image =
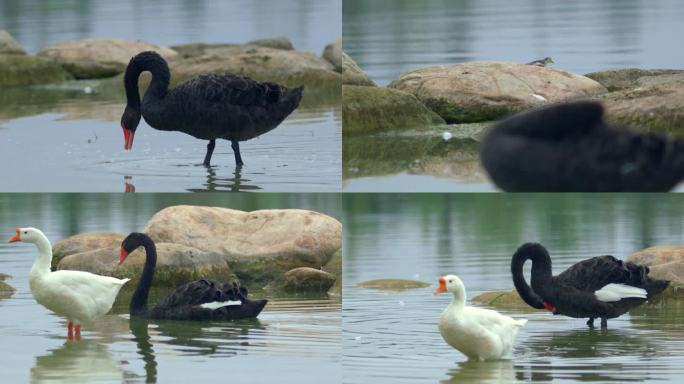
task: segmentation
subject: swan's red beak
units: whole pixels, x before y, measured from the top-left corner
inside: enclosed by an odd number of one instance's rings
[[[122,247],[120,251],[120,256],[119,261],[117,265],[117,267],[121,265],[124,261],[128,255],[128,252]]]
[[[435,295],[446,292],[447,290],[446,285],[446,281],[444,277],[440,277],[439,282],[439,284],[435,291],[432,293]]]
[[[125,142],[124,149],[127,151],[132,149],[133,142],[135,133],[131,130],[126,128],[122,123],[121,125],[123,132]]]
[[[11,237],[8,241],[8,243],[16,242],[21,241],[20,234],[20,228],[16,228],[16,232],[15,236]]]

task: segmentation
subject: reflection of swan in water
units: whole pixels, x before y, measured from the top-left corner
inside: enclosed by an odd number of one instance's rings
[[[235,167],[233,175],[233,178],[221,178],[217,177],[214,167],[206,167],[207,171],[207,181],[204,185],[205,189],[197,188],[199,189],[189,189],[188,191],[192,192],[215,191],[229,191],[233,192],[259,190],[262,188],[255,185],[244,184],[244,182],[249,182],[249,179],[243,179],[241,174],[242,170],[242,167]]]
[[[144,362],[146,377],[145,383],[157,383],[157,365],[152,344],[151,344],[148,330],[149,320],[144,318],[132,317],[129,323],[130,330],[134,337],[133,339],[137,345],[137,352],[141,355]],[[127,376],[132,378],[132,374],[128,373]]]
[[[120,362],[116,361],[105,344],[92,340],[83,339],[77,342],[69,340],[60,347],[43,356],[38,356],[34,366],[31,370],[31,383],[49,382],[81,383],[96,382],[123,382],[123,372],[120,366]]]
[[[229,322],[198,322],[167,320],[156,320],[157,329],[163,336],[171,338],[164,343],[172,345],[193,347],[192,352],[186,352],[198,355],[207,355],[219,353],[223,356],[233,356],[238,354],[240,350],[255,342],[248,336],[251,331],[265,329],[257,318]]]
[[[469,360],[458,363],[458,367],[450,369],[448,373],[449,378],[441,381],[441,383],[477,383],[487,384],[492,383],[514,383],[518,382],[512,360],[479,361],[476,359],[469,359]]]

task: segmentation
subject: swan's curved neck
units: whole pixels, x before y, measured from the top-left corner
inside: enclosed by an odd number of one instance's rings
[[[52,254],[51,243],[44,234],[40,233],[39,238],[34,244],[36,245],[39,254],[30,271],[30,275],[38,275],[48,273],[51,271]]]
[[[130,315],[145,315],[147,312],[147,302],[155,270],[157,257],[155,244],[149,237],[146,236],[140,241],[140,245],[144,247],[146,254],[146,259],[140,280],[133,295],[129,308]]]
[[[145,52],[138,55],[131,60],[126,70],[124,78],[124,82],[127,100],[127,106],[140,113],[141,109],[141,103],[138,86],[138,80],[141,73],[147,71],[152,72],[152,80],[145,95],[145,99],[163,99],[168,92],[168,88],[170,79],[170,74],[168,66],[165,60],[157,54],[152,52]]]
[[[511,270],[515,287],[522,299],[529,305],[535,308],[540,309],[545,308],[542,298],[538,294],[539,291],[544,289],[550,285],[552,277],[551,261],[547,251],[541,245],[535,244],[534,245],[526,244],[519,248],[513,256],[511,264]],[[523,266],[527,259],[532,260],[532,287],[529,286],[525,280],[523,272]]]

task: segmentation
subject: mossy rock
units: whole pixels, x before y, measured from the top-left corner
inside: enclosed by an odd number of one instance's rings
[[[267,292],[279,294],[326,294],[333,285],[337,279],[333,274],[315,268],[301,267],[290,270],[274,281],[267,285],[264,289]]]
[[[509,291],[497,291],[485,292],[471,299],[472,302],[499,309],[524,311],[526,312],[543,311],[545,310],[538,310],[530,306],[522,300],[516,290]]]
[[[91,251],[103,248],[112,248],[120,246],[127,234],[112,232],[87,232],[68,237],[59,241],[53,245],[52,250],[53,254],[52,265],[57,266],[61,259],[69,255]]]
[[[385,290],[403,290],[421,288],[425,288],[431,286],[431,284],[426,282],[410,280],[400,279],[378,279],[374,280],[371,280],[358,283],[357,287],[372,289]]]
[[[343,128],[344,134],[365,134],[381,132],[421,128],[428,128],[433,125],[444,124],[444,120],[429,109],[413,95],[399,90],[381,87],[342,85],[343,116]]]
[[[525,108],[514,103],[510,105],[484,105],[467,106],[459,104],[455,104],[443,99],[425,98],[425,106],[441,117],[449,124],[460,123],[485,122],[502,118],[508,115],[523,111]]]
[[[52,60],[40,57],[21,55],[0,55],[0,86],[17,86],[56,83],[64,82],[72,77],[57,63]]]
[[[16,289],[4,281],[8,278],[10,278],[10,276],[6,274],[0,273],[0,300],[2,299],[6,299],[12,296],[16,290]]]
[[[626,68],[622,69],[608,70],[594,72],[584,75],[600,83],[610,91],[614,91],[640,87],[678,80],[684,80],[684,70],[665,69],[647,70],[635,68]]]

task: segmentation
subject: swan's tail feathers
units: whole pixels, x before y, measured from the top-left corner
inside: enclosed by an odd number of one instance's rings
[[[636,298],[647,299],[647,291],[644,289],[627,285],[611,283],[594,292],[597,299],[604,302],[616,302],[628,298]]]

